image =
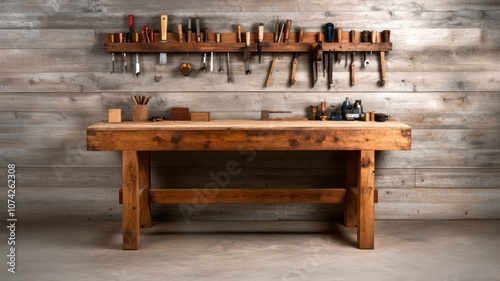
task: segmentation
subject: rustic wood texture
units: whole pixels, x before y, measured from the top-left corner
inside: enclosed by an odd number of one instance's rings
[[[3,60],[0,73],[0,163],[16,163],[19,169],[20,216],[37,219],[120,219],[120,209],[115,195],[121,184],[121,154],[114,152],[87,152],[85,141],[85,127],[107,118],[108,108],[121,108],[123,120],[132,120],[130,95],[154,96],[149,105],[149,116],[167,116],[171,107],[188,107],[193,111],[209,111],[211,119],[259,119],[261,110],[292,110],[290,117],[306,117],[309,105],[318,105],[322,101],[339,106],[345,97],[362,100],[365,110],[383,112],[412,126],[412,151],[376,152],[376,187],[380,189],[381,200],[376,206],[376,219],[500,219],[500,78],[498,65],[500,34],[500,5],[497,0],[445,1],[343,1],[334,3],[324,0],[296,1],[211,1],[209,5],[196,1],[120,1],[116,0],[80,1],[58,0],[44,1],[1,1],[0,56]],[[258,22],[263,22],[270,33],[276,18],[293,20],[292,31],[302,27],[307,32],[320,32],[326,22],[331,21],[345,32],[352,30],[391,30],[392,51],[386,53],[387,84],[383,87],[377,86],[379,64],[375,54],[370,56],[370,67],[363,69],[358,55],[355,87],[349,87],[349,72],[344,67],[344,59],[333,67],[334,88],[329,91],[326,79],[320,76],[316,88],[310,88],[310,56],[304,53],[297,63],[296,85],[289,87],[292,54],[278,54],[271,87],[263,88],[273,54],[265,53],[259,65],[253,52],[251,62],[252,75],[244,75],[244,56],[231,56],[234,83],[228,85],[226,73],[200,73],[201,54],[188,56],[194,70],[189,78],[183,77],[179,70],[186,54],[168,54],[168,65],[160,66],[156,54],[141,54],[141,76],[137,78],[130,72],[125,75],[118,53],[115,64],[116,73],[111,74],[111,55],[103,50],[104,34],[128,31],[126,14],[135,13],[137,29],[146,23],[159,31],[159,11],[167,11],[172,32],[177,22],[186,25],[186,18],[199,16],[211,32],[232,33],[240,23],[243,31],[255,32]],[[343,163],[345,155],[334,152],[259,152],[251,163],[243,160],[248,156],[220,151],[214,158],[203,152],[152,153],[152,172],[157,179],[152,185],[170,187],[186,181],[185,187],[202,186],[209,180],[210,171],[217,171],[234,158],[244,167],[242,174],[231,181],[232,187],[315,186],[344,185],[343,171],[337,161]],[[332,219],[342,208],[302,204],[291,205],[262,205],[257,208],[248,205],[212,205],[199,213],[192,219]],[[152,208],[153,216],[158,219],[183,219],[177,207],[165,205]],[[160,83],[153,82],[158,73],[164,78]],[[3,183],[5,174],[0,173],[0,178]],[[129,66],[134,62],[129,56]]]
[[[140,238],[140,230],[139,232],[140,224],[140,190],[139,185],[140,181],[139,168],[139,162],[138,153],[135,151],[123,151],[122,156],[122,170],[123,180],[122,184],[123,196],[123,216],[122,220],[123,236],[123,250],[135,250],[139,248]]]

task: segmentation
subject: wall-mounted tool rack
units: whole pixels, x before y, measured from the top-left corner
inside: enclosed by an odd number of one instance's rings
[[[201,42],[196,42],[196,34],[192,34],[190,42],[186,42],[186,33],[182,34],[183,42],[179,42],[179,34],[174,32],[168,32],[168,39],[166,43],[161,43],[160,34],[154,33],[154,43],[144,43],[140,34],[138,42],[124,43],[112,42],[111,35],[118,39],[118,34],[106,34],[105,39],[104,48],[105,52],[156,53],[162,52],[183,53],[226,52],[239,52],[243,53],[245,48],[245,42],[238,43],[236,33],[221,33],[221,43],[216,43],[216,33],[209,33],[208,38],[208,42],[204,44],[204,33],[201,34]],[[314,52],[320,38],[324,38],[324,32],[305,32],[301,43],[298,39],[298,33],[290,33],[289,42],[273,42],[274,33],[264,33],[262,52],[271,53],[275,53]],[[383,52],[392,51],[392,43],[383,40],[383,32],[377,32],[377,38],[373,40],[375,43],[367,42],[361,42],[361,32],[355,32],[354,42],[350,42],[350,32],[342,32],[341,42],[336,35],[333,43],[322,41],[324,51],[343,52]],[[251,33],[251,52],[257,52],[258,33]]]

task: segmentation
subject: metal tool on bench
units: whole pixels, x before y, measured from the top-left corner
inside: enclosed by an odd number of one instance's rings
[[[168,19],[168,15],[161,15],[161,43],[167,43],[168,38],[167,31]],[[167,53],[165,52],[161,52],[159,58],[159,62],[162,66],[163,65],[167,64]]]
[[[371,42],[371,35],[370,31],[366,30],[363,30],[361,34],[361,42],[365,42],[366,43]],[[367,52],[364,52],[362,53],[363,57],[363,63],[364,67],[366,67],[368,66],[370,62],[367,55]]]
[[[351,104],[348,97],[347,96],[342,105],[341,112],[344,119],[350,121],[357,120],[361,120],[363,117],[363,108],[361,104],[361,100],[356,100],[354,104]]]

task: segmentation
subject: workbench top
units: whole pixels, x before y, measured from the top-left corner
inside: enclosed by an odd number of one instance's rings
[[[292,121],[272,120],[268,121],[260,120],[212,120],[207,122],[175,121],[163,120],[165,121],[153,122],[149,121],[145,122],[137,122],[127,121],[119,123],[111,123],[104,121],[95,124],[87,128],[88,131],[115,130],[139,130],[143,131],[152,130],[243,130],[247,129],[251,130],[255,129],[274,130],[292,130],[296,129],[305,130],[322,130],[326,129],[343,130],[391,129],[397,129],[408,130],[412,128],[408,125],[394,120],[383,122],[344,121]]]
[[[87,128],[87,150],[126,151],[160,151],[164,150],[195,151],[254,150],[409,150],[411,145],[411,127],[398,121],[375,122],[347,121],[272,121],[250,120],[217,120],[208,122],[172,121],[148,122],[128,122],[116,123],[100,122]]]

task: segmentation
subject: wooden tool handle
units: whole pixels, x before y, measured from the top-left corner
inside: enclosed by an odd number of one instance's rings
[[[291,30],[292,20],[288,20],[286,21],[285,30],[285,35],[284,42],[288,42],[289,38],[290,30]]]
[[[382,41],[385,43],[389,43],[390,41],[390,30],[385,30],[381,33],[383,34],[382,37]]]
[[[336,31],[337,37],[337,42],[342,42],[342,28],[340,27],[338,27]]]
[[[204,42],[207,43],[208,41],[208,28],[204,28]]]
[[[294,58],[292,62],[292,66],[291,75],[290,83],[292,86],[295,85],[296,80],[295,78],[296,74],[297,58]]]
[[[383,52],[380,52],[380,70],[381,78],[379,82],[380,85],[383,86],[386,84],[386,79],[385,62],[385,52],[381,51]]]
[[[187,32],[187,37],[186,41],[189,42],[191,42],[192,32],[191,28],[190,30],[189,28]]]
[[[377,43],[378,32],[374,30],[373,30],[371,34],[371,43]]]
[[[134,33],[134,42],[139,42],[139,33]]]
[[[271,83],[271,80],[274,69],[276,62],[276,53],[273,58],[272,62],[268,75],[266,83],[266,85],[264,86],[269,87]]]
[[[303,41],[304,33],[304,29],[302,28],[299,29],[298,41],[301,42]]]
[[[237,25],[237,35],[238,43],[241,43],[242,42],[241,33],[241,25]]]
[[[350,42],[353,43],[355,42],[356,32],[355,30],[351,30],[350,33]]]
[[[262,42],[263,41],[264,33],[264,25],[263,23],[259,23],[258,32],[258,38],[259,42]]]
[[[179,42],[183,42],[183,41],[182,34],[183,36],[182,28],[182,24],[178,24],[177,27],[178,32]]]
[[[163,41],[167,41],[167,34],[168,16],[166,15],[161,15],[161,40]]]
[[[113,43],[114,43],[114,34],[111,34],[110,37],[110,42]]]
[[[221,34],[220,33],[216,33],[216,42],[219,43],[221,42]]]
[[[245,39],[246,47],[249,47],[250,45],[250,37],[251,33],[250,32],[246,32],[246,37]]]

